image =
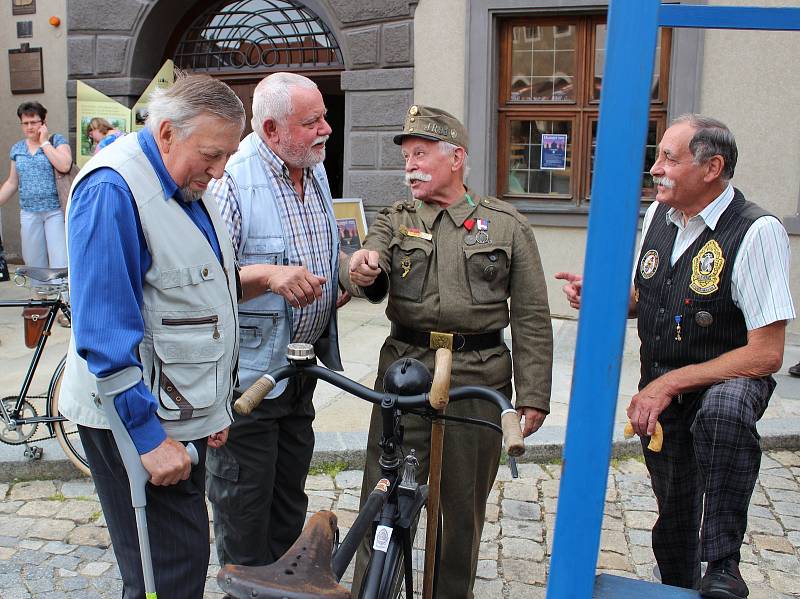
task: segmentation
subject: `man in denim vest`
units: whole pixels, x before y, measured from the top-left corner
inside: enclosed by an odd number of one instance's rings
[[[285,364],[286,345],[291,342],[314,343],[316,354],[330,368],[341,369],[336,330],[338,235],[327,177],[323,165],[326,141],[331,132],[322,96],[314,83],[301,75],[277,72],[261,81],[254,91],[252,129],[226,167],[224,176],[211,185],[243,271],[250,265],[264,265],[268,291],[240,306],[240,350],[238,394],[247,388],[265,372]],[[252,566],[272,563],[289,548],[301,531],[308,502],[304,486],[314,446],[312,398],[316,379],[297,378],[282,382],[249,416],[235,414],[227,445],[208,452],[208,493],[213,507],[216,542],[220,562]]]

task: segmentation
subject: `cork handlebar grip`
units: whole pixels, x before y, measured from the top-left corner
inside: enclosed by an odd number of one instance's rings
[[[647,447],[650,450],[657,453],[661,451],[663,444],[663,429],[659,421],[657,421],[654,433],[651,437]],[[633,426],[629,420],[624,429],[624,437],[627,439],[633,437],[635,433],[634,434]]]
[[[436,350],[433,380],[429,397],[429,402],[432,407],[437,410],[443,410],[446,406],[449,400],[449,391],[452,361],[452,355],[451,351],[445,348],[440,348]]]
[[[516,410],[508,410],[501,415],[501,421],[504,443],[507,454],[512,457],[518,457],[525,453],[525,446],[520,425],[520,418]]]
[[[251,385],[234,403],[234,410],[241,415],[249,415],[273,389],[276,384],[275,380],[267,376],[262,376]]]

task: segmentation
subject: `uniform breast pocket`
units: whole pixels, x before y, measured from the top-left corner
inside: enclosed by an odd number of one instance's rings
[[[432,242],[419,238],[405,237],[391,239],[390,246],[392,257],[390,284],[390,294],[395,297],[409,300],[420,303],[433,247]]]
[[[465,248],[465,258],[470,289],[474,304],[487,304],[505,301],[509,294],[509,279],[511,255],[511,247],[494,245],[485,247],[473,247]]]
[[[282,237],[278,236],[272,236],[268,237],[251,237],[247,238],[244,245],[241,250],[240,265],[261,264],[265,264],[274,265],[281,264],[284,251],[284,242]]]
[[[182,420],[190,418],[198,410],[203,410],[214,406],[218,396],[218,387],[227,375],[221,362],[224,352],[224,343],[222,335],[216,326],[201,325],[184,330],[154,332],[153,339],[155,370],[153,394],[159,399],[160,407],[158,411],[161,417],[168,420]]]

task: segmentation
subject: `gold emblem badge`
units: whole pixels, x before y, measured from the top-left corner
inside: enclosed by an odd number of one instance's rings
[[[401,260],[400,265],[402,269],[401,278],[405,278],[409,273],[411,269],[412,265],[411,259],[410,255],[405,255]]]
[[[414,116],[418,114],[418,108],[416,105],[412,105],[409,109],[408,113],[410,114],[408,115]]]
[[[703,295],[709,295],[715,292],[719,289],[720,275],[723,269],[725,262],[721,248],[717,242],[712,239],[706,243],[692,260],[692,271],[690,289],[696,293]]]
[[[642,258],[640,265],[640,273],[643,278],[648,279],[652,277],[656,273],[659,263],[659,253],[655,250],[651,249],[646,252]]]

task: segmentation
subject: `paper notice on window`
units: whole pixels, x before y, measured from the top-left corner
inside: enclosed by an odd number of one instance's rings
[[[542,134],[541,139],[541,155],[540,168],[543,170],[566,170],[567,134]]]

